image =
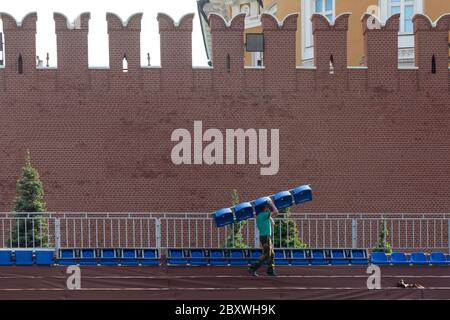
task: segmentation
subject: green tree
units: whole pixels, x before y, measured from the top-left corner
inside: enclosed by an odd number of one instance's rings
[[[227,227],[228,229],[228,235],[225,243],[225,247],[228,248],[248,248],[248,246],[244,241],[242,234],[242,231],[243,227],[246,223],[246,221],[240,221],[232,224]],[[233,206],[240,203],[238,192],[235,188],[231,193],[232,202],[232,206]]]
[[[48,225],[45,219],[38,213],[46,211],[46,206],[43,197],[44,193],[43,186],[36,169],[32,167],[30,153],[27,151],[26,161],[25,165],[22,169],[22,175],[18,180],[16,184],[16,196],[14,200],[13,207],[15,223],[11,232],[11,239],[9,239],[9,247],[49,247],[48,230]]]
[[[375,247],[372,250],[372,252],[380,252],[391,253],[392,249],[390,244],[387,240],[388,235],[388,231],[386,227],[385,222],[384,220],[381,220],[379,227],[379,231],[378,240]]]
[[[283,219],[281,220],[276,220],[274,228],[274,247],[279,248],[305,248],[308,246],[302,242],[298,235],[298,229],[295,220],[290,219],[290,208],[286,208],[279,211],[278,217]]]

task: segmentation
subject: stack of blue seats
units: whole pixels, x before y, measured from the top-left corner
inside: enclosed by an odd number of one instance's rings
[[[312,190],[310,185],[302,185],[291,190],[279,192],[269,197],[262,197],[250,202],[246,202],[238,204],[230,208],[223,208],[214,212],[214,220],[217,227],[225,226],[240,221],[246,220],[252,218],[263,210],[261,209],[268,204],[270,200],[272,200],[277,209],[280,210],[288,208],[296,204],[301,204],[312,200]]]

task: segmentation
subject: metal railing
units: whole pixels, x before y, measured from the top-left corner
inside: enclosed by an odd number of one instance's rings
[[[0,247],[5,248],[10,247],[27,248],[44,247],[69,248],[109,248],[113,247],[154,248],[165,249],[173,247],[198,248],[229,247],[259,247],[259,235],[254,219],[247,220],[242,225],[240,232],[234,232],[230,226],[216,228],[211,214],[205,213],[44,213],[37,217],[33,214],[16,216],[12,213],[0,213]],[[303,214],[293,213],[287,218],[275,218],[276,223],[273,240],[276,247],[283,248],[301,247],[316,248],[372,248],[376,245],[380,230],[380,224],[383,220],[387,233],[386,239],[394,250],[412,251],[416,250],[431,251],[436,250],[450,252],[450,214],[443,213],[431,214],[371,214],[349,213],[323,214],[313,213]]]

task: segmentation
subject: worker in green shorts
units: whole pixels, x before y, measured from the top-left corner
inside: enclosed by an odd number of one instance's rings
[[[273,217],[276,217],[278,213],[277,209],[271,200],[263,207],[261,212],[256,216],[256,222],[259,233],[263,254],[256,262],[248,268],[248,271],[252,276],[257,277],[258,275],[256,271],[263,263],[267,261],[268,267],[267,274],[270,276],[276,276],[274,268],[274,250],[272,240],[274,226],[274,222]],[[271,214],[270,206],[273,209]]]

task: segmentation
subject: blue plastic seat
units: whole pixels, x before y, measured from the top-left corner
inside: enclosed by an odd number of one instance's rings
[[[248,265],[248,259],[245,258],[245,255],[244,250],[240,249],[231,249],[230,254],[230,265]]]
[[[119,260],[117,256],[116,258],[116,250],[114,249],[102,249],[101,252],[102,255],[100,259],[99,258],[100,265],[117,265],[119,264]]]
[[[221,227],[227,225],[232,224],[234,223],[234,219],[233,212],[230,208],[224,208],[219,210],[214,213],[214,219],[217,227]]]
[[[391,263],[394,265],[409,265],[410,263],[410,261],[405,254],[406,253],[400,252],[395,252],[391,254]]]
[[[12,256],[12,250],[2,250],[4,249],[0,250],[0,266],[11,266],[13,265]]]
[[[136,249],[124,249],[123,248],[122,253],[121,265],[138,265],[139,263],[138,257]]]
[[[390,262],[385,252],[372,252],[371,257],[371,262],[372,264],[381,265],[386,265],[390,264]]]
[[[293,196],[295,204],[299,204],[313,200],[312,199],[312,191],[310,186],[308,185],[302,185],[291,190],[291,192]]]
[[[141,261],[141,264],[144,265],[159,265],[160,263],[160,258],[158,249],[144,249],[143,252],[143,257]]]
[[[211,251],[210,264],[213,265],[228,265],[228,262],[225,256],[224,250],[220,249],[212,249]]]
[[[15,265],[17,265],[28,266],[33,265],[33,251],[31,250],[15,250]]]
[[[168,256],[167,263],[170,265],[186,265],[189,263],[188,262],[187,258],[184,257],[184,253],[182,249],[169,249],[168,252]]]
[[[53,249],[36,249],[35,251],[36,265],[52,265],[55,263],[55,259],[54,256],[55,250]]]
[[[254,204],[254,210],[256,215],[257,215],[262,212],[263,207],[267,206],[270,200],[272,199],[269,197],[262,197],[257,199],[253,202]]]
[[[367,251],[364,249],[351,249],[350,253],[351,255],[351,259],[350,263],[354,265],[366,265],[368,264],[368,260]]]
[[[345,254],[344,250],[338,249],[335,249],[331,250],[331,259],[330,261],[332,265],[347,265],[351,262],[350,261],[345,255]]]
[[[411,264],[416,265],[428,265],[429,263],[426,256],[423,252],[415,252],[411,254],[410,259]]]
[[[82,249],[81,252],[81,256],[79,262],[80,265],[97,265],[97,260],[95,256],[95,252],[94,249]]]
[[[325,251],[320,249],[313,249],[312,252],[312,257],[311,264],[314,265],[327,265],[329,264],[329,260],[327,259],[325,255]]]
[[[58,252],[60,252],[59,258],[57,262],[61,265],[71,265],[76,264],[78,263],[78,259],[76,259],[74,250],[72,249],[62,249]]]
[[[292,255],[291,264],[294,265],[308,265],[309,263],[309,259],[307,258],[305,250],[299,249],[293,249],[292,251]]]
[[[190,257],[189,262],[191,265],[208,265],[208,257],[205,256],[205,252],[203,250],[199,249],[191,249],[190,253]]]
[[[293,205],[293,198],[292,194],[288,191],[282,191],[280,192],[279,192],[273,196],[273,202],[279,211],[280,210],[290,207]]]
[[[285,251],[281,249],[277,249],[276,251],[275,249],[275,254],[274,258],[276,266],[277,265],[289,265],[289,260],[287,256],[286,258],[286,253]]]
[[[442,252],[432,252],[430,255],[430,264],[435,265],[444,265],[448,264],[448,263],[445,256]]]
[[[236,221],[241,221],[253,218],[254,215],[253,208],[250,202],[244,202],[246,203],[241,203],[235,206],[234,208]]]
[[[262,254],[262,249],[252,249],[250,252],[250,262],[251,264],[256,263],[261,256]]]

